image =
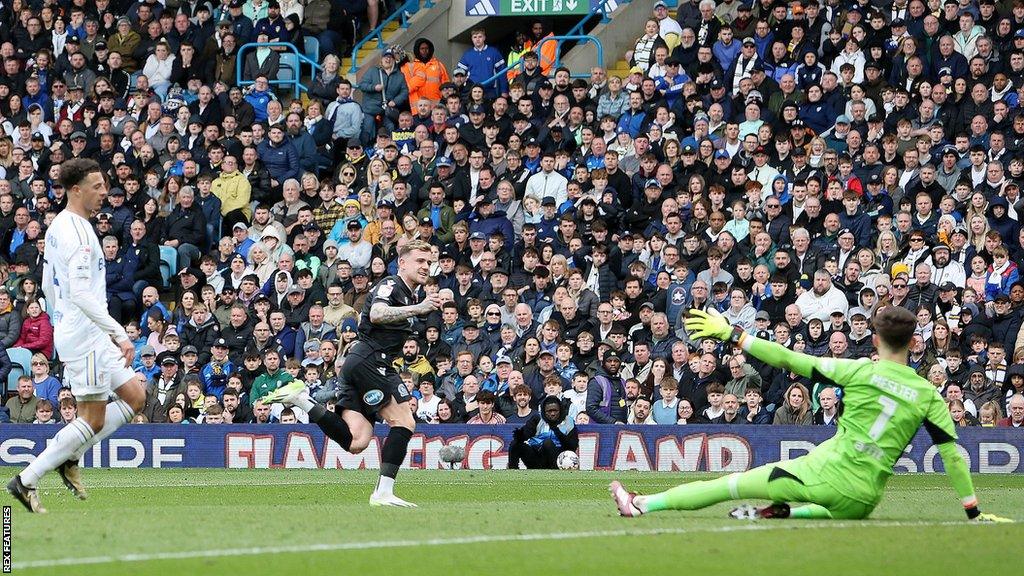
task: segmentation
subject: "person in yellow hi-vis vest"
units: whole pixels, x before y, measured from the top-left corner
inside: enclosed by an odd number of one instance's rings
[[[509,84],[522,73],[522,66],[517,66],[522,60],[526,54],[532,51],[525,47],[527,38],[523,31],[516,31],[514,42],[507,57],[506,62],[508,69],[506,74]]]

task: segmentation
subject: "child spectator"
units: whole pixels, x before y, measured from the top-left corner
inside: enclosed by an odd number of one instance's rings
[[[702,417],[708,421],[710,421],[722,415],[724,411],[722,404],[725,389],[723,384],[713,380],[706,385],[706,392],[709,405],[702,413]]]
[[[59,400],[60,422],[62,424],[66,424],[72,422],[77,416],[77,401],[72,397],[66,397]]]
[[[677,397],[678,393],[678,383],[674,378],[666,377],[660,381],[660,387],[661,399],[655,402],[652,409],[653,418],[656,423],[662,425],[668,425],[676,423],[678,418],[677,411],[678,405],[680,401]]]
[[[586,412],[587,385],[589,380],[588,375],[584,372],[578,372],[572,376],[570,389],[562,393],[562,397],[570,401],[569,414],[573,419],[581,412]]]
[[[35,420],[31,423],[36,424],[50,424],[55,423],[53,416],[54,412],[52,403],[44,398],[37,401],[35,413]]]

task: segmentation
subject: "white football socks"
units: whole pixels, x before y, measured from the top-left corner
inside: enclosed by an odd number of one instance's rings
[[[21,480],[26,487],[34,488],[42,476],[48,472],[53,470],[68,460],[75,458],[76,451],[88,444],[95,434],[87,422],[80,418],[76,418],[57,433],[47,448],[20,473]]]
[[[134,415],[133,409],[124,401],[120,399],[113,402],[108,403],[106,407],[104,425],[102,429],[91,438],[91,439],[78,449],[70,459],[77,460],[95,444],[110,436],[114,432],[122,426],[130,422]]]
[[[378,495],[393,495],[393,490],[395,479],[387,476],[380,476],[376,487],[374,493]]]

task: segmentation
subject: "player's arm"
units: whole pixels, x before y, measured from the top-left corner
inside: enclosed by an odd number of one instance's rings
[[[933,442],[938,448],[948,478],[963,505],[965,512],[970,520],[985,522],[1011,522],[1013,521],[990,513],[984,513],[980,511],[969,469],[956,444],[957,434],[946,404],[936,391],[930,398],[924,425]]]
[[[746,352],[770,365],[791,371],[802,376],[841,387],[847,376],[859,369],[860,365],[856,361],[817,357],[793,351],[779,344],[758,338],[742,330],[729,325],[727,320],[716,311],[707,312],[694,309],[684,321],[686,329],[692,338],[710,337],[739,344]]]
[[[957,495],[961,500],[965,511],[969,519],[991,520],[991,518],[982,518],[983,514],[979,510],[972,479],[967,465],[959,451],[955,442],[957,438],[955,428],[946,406],[939,395],[936,393],[931,395],[924,425],[933,442],[938,448],[948,478]]]
[[[388,325],[403,322],[410,318],[430,313],[440,307],[440,298],[435,294],[430,295],[420,303],[404,306],[393,306],[389,299],[395,287],[392,280],[384,280],[370,291],[371,304],[369,319],[371,323],[379,325]]]
[[[393,306],[385,302],[373,302],[371,306],[369,317],[371,323],[381,325],[393,324],[403,322],[409,318],[418,316],[429,312],[434,309],[425,307],[427,301],[413,305],[403,306]]]
[[[68,269],[69,279],[69,293],[71,303],[79,308],[79,310],[119,344],[130,342],[125,330],[109,313],[105,304],[98,299],[92,290],[92,274],[96,273],[92,268],[92,256],[90,247],[82,245],[77,247],[69,259]]]

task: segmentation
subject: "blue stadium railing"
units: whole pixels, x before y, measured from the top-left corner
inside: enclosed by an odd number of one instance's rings
[[[281,47],[286,48],[288,52],[283,53],[278,77],[268,81],[272,86],[285,85],[293,86],[295,98],[299,98],[301,91],[309,90],[301,81],[302,74],[301,72],[302,64],[308,64],[311,68],[311,76],[315,75],[315,71],[323,69],[318,63],[304,54],[294,44],[283,42],[268,42],[266,43],[248,43],[239,48],[236,58],[236,83],[240,88],[252,84],[254,80],[243,80],[244,57],[246,52],[259,47]],[[281,78],[284,73],[289,73],[290,78]]]
[[[400,27],[404,29],[408,28],[411,17],[421,9],[420,0],[408,0],[392,14],[384,20],[365,37],[354,45],[351,52],[351,61],[350,72],[355,73],[358,69],[358,53],[361,48],[372,40],[376,39],[378,48],[383,49],[385,45],[383,34],[385,27],[392,22],[400,19]],[[423,4],[422,8],[430,8],[434,6],[433,0],[426,0]]]

